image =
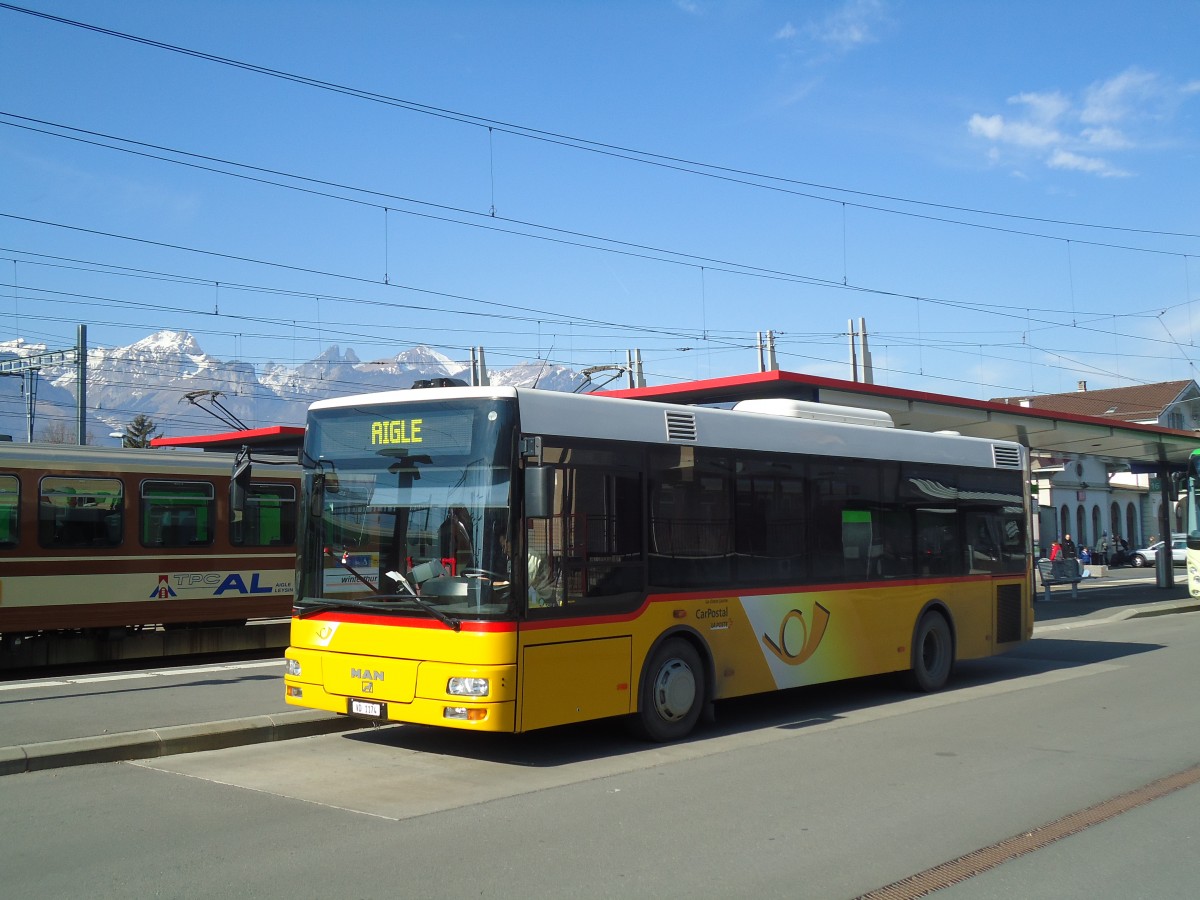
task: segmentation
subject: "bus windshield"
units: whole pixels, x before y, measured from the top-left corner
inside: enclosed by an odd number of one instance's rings
[[[305,449],[305,514],[296,609],[301,616],[333,609],[404,615],[429,614],[457,627],[458,617],[497,617],[511,612],[510,568],[511,498],[515,408],[512,399],[473,398],[448,401],[429,400],[313,410],[307,425]]]

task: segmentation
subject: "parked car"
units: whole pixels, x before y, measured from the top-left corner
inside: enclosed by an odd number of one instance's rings
[[[1136,567],[1151,566],[1155,565],[1158,553],[1165,545],[1165,541],[1157,541],[1149,547],[1137,550],[1133,553],[1130,559],[1131,564]],[[1187,546],[1186,535],[1172,535],[1171,549],[1173,566],[1183,566],[1186,562],[1186,550]]]

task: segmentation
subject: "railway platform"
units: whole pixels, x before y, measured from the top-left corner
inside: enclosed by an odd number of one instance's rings
[[[265,649],[260,658],[237,661],[172,665],[129,671],[40,676],[25,680],[0,680],[0,776],[68,766],[163,756],[371,727],[362,722],[315,711],[290,709],[283,700],[282,647]],[[1130,618],[1200,611],[1200,601],[1189,597],[1182,579],[1172,588],[1157,588],[1153,571],[1113,570],[1103,578],[1084,579],[1074,599],[1068,591],[1034,603],[1036,636]]]

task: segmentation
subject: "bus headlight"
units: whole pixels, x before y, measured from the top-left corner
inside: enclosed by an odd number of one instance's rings
[[[488,697],[490,687],[489,679],[474,677],[452,677],[448,680],[447,693],[451,695],[478,697]]]
[[[285,674],[290,676],[297,677],[301,676],[301,666],[298,660],[290,658],[285,658]]]

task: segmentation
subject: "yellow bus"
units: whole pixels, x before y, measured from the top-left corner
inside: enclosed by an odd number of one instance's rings
[[[382,722],[418,723],[484,731],[516,732],[621,715],[652,741],[686,736],[716,700],[879,673],[905,672],[919,690],[940,690],[956,661],[1002,653],[1032,636],[1028,453],[1016,443],[896,430],[887,416],[790,401],[753,401],[722,409],[504,387],[444,387],[331,399],[312,405],[307,423],[296,595],[285,674],[286,703]]]

